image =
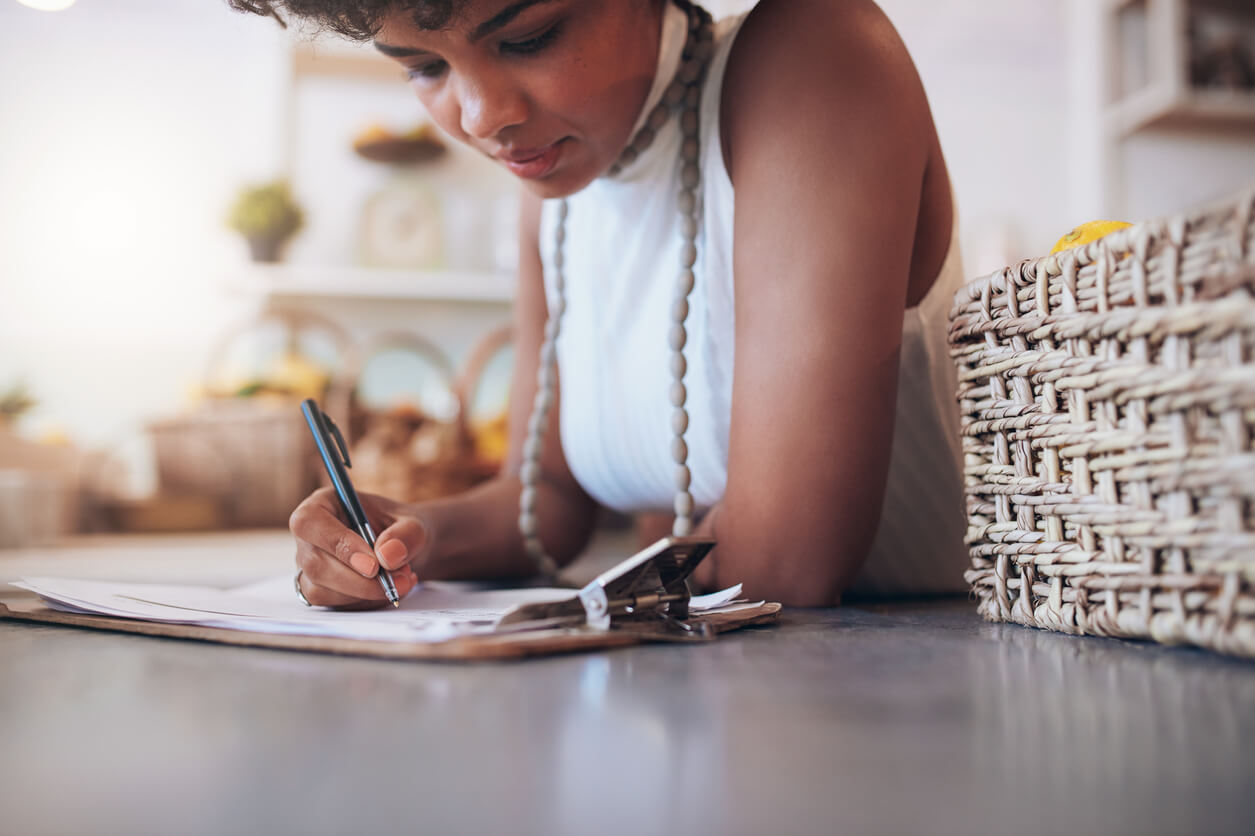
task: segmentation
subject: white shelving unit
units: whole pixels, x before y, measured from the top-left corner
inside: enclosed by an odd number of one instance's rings
[[[390,270],[374,268],[286,264],[266,265],[254,264],[227,279],[226,288],[233,292],[277,300],[300,297],[331,299],[344,298],[457,303],[492,306],[509,306],[515,296],[515,280],[512,274],[448,271]]]
[[[1236,84],[1232,87],[1198,86],[1193,62],[1216,47],[1218,37],[1236,38],[1255,57],[1255,3],[1250,0],[1095,0],[1071,0],[1081,27],[1074,35],[1083,45],[1081,63],[1093,74],[1073,83],[1072,94],[1085,102],[1081,106],[1082,122],[1071,127],[1075,135],[1085,138],[1074,147],[1099,149],[1093,160],[1077,159],[1078,169],[1093,175],[1080,188],[1094,195],[1087,205],[1104,207],[1099,211],[1110,217],[1144,217],[1142,206],[1147,194],[1142,178],[1150,175],[1146,161],[1157,157],[1182,160],[1177,150],[1191,146],[1228,149],[1249,139],[1255,148],[1255,89]],[[1211,183],[1180,200],[1196,200],[1221,187],[1215,167],[1204,166],[1203,182]],[[1178,167],[1156,173],[1166,178],[1177,177],[1175,189],[1185,195],[1192,188],[1181,181],[1190,177]],[[1131,196],[1141,187],[1141,199]]]
[[[1115,141],[1152,128],[1255,131],[1255,90],[1233,90],[1195,87],[1190,77],[1191,47],[1188,35],[1191,15],[1199,13],[1221,15],[1255,31],[1255,4],[1248,0],[1105,0],[1108,45],[1106,132]]]

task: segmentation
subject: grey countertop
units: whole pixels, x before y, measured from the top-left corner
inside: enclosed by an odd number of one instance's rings
[[[1195,650],[1060,635],[980,622],[971,603],[961,600],[786,611],[779,626],[730,634],[707,646],[650,646],[521,662],[466,665],[395,662],[231,647],[29,624],[0,623],[0,834],[677,833],[1175,834],[1250,833],[1255,806],[1255,666]],[[138,575],[135,563],[90,572],[92,546],[79,544],[44,554],[43,564],[97,577]],[[213,542],[152,544],[151,560],[173,577],[177,561]],[[255,535],[258,558],[245,570],[279,567],[280,535]],[[0,579],[28,570],[39,553],[0,554]],[[139,556],[145,544],[114,541],[108,547]],[[214,573],[202,567],[190,576],[209,583]]]

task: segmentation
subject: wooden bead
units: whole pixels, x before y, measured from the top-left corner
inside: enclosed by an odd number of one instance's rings
[[[694,110],[698,108],[700,104],[702,89],[700,85],[695,85],[688,88],[685,98],[685,106]]]
[[[680,192],[678,199],[678,207],[681,212],[688,214],[693,213],[696,207],[696,196],[692,189],[685,189]]]
[[[674,486],[677,491],[688,491],[691,483],[691,469],[685,464],[676,465],[674,476]]]
[[[696,136],[698,132],[699,122],[697,114],[692,111],[686,111],[681,116],[681,127],[685,136]]]
[[[535,487],[530,485],[523,488],[520,495],[520,507],[523,512],[535,514],[536,504],[537,491]]]
[[[687,86],[694,84],[697,80],[701,72],[702,68],[699,64],[693,61],[690,61],[681,67],[677,75],[677,79]]]
[[[639,132],[630,147],[636,148],[638,152],[646,149],[651,146],[656,136],[656,132],[648,126],[644,126]]]
[[[542,452],[543,440],[539,437],[532,436],[527,438],[524,443],[523,450],[523,457],[525,461],[539,461]]]
[[[550,314],[554,319],[560,321],[565,313],[566,307],[566,302],[564,297],[559,297],[553,303]]]
[[[697,250],[695,245],[691,240],[683,244],[681,251],[681,263],[684,268],[690,269],[694,266],[697,256]]]
[[[700,150],[698,141],[693,138],[687,138],[683,140],[681,148],[681,157],[686,162],[697,162]]]
[[[673,379],[682,381],[687,371],[687,363],[684,355],[682,351],[673,351],[671,354],[670,368]],[[684,430],[679,430],[676,432],[681,432]]]
[[[554,251],[553,256],[553,262],[555,269],[561,271],[565,262],[563,249],[559,248]]]
[[[682,238],[686,241],[691,241],[695,240],[698,230],[698,220],[691,215],[685,215],[681,222],[681,230]]]
[[[673,81],[664,94],[663,100],[669,108],[677,108],[682,102],[686,93],[686,86],[678,80]]]
[[[647,124],[655,133],[661,130],[666,124],[670,117],[671,110],[665,103],[661,103],[655,107],[648,119]]]
[[[686,297],[691,294],[695,286],[695,275],[692,269],[686,268],[681,272],[680,277],[677,282],[676,293],[677,297]]]
[[[638,157],[638,152],[635,145],[629,145],[621,152],[618,163],[621,171],[623,167],[631,165]]]
[[[520,468],[520,481],[525,485],[534,485],[538,484],[540,475],[540,467],[538,462],[534,461],[525,461]]]
[[[519,516],[519,531],[526,537],[535,537],[538,527],[536,514],[527,512],[521,512]]]
[[[551,317],[547,322],[545,328],[545,339],[551,341],[555,341],[560,334],[561,326],[561,320]]]
[[[671,313],[671,318],[673,323],[682,324],[686,321],[689,311],[689,304],[686,298],[681,298],[674,301]]]
[[[672,429],[674,435],[681,436],[686,432],[689,424],[689,416],[687,410],[681,407],[678,407],[673,410],[672,417]]]
[[[677,464],[683,464],[687,461],[688,451],[686,442],[681,438],[673,438],[671,448],[673,461]]]
[[[676,537],[686,537],[691,535],[693,530],[693,524],[691,518],[685,517],[677,517],[673,525],[672,535]]]
[[[563,199],[559,204],[558,211],[558,217],[559,221],[564,221],[567,219],[569,210],[567,200]]]
[[[548,429],[547,412],[543,414],[535,411],[533,411],[529,418],[527,431],[529,436],[541,437]]]
[[[674,502],[674,511],[677,517],[690,517],[694,509],[694,502],[692,496],[687,492],[681,492],[676,495]]]
[[[681,182],[684,187],[688,189],[695,189],[698,185],[700,181],[700,173],[697,166],[693,163],[686,163],[683,168],[681,174]]]
[[[565,224],[558,224],[555,230],[555,241],[558,248],[561,248],[566,239],[565,232]]]
[[[672,382],[670,389],[670,399],[673,406],[679,408],[684,406],[687,398],[687,391],[685,385],[680,382]]]
[[[669,342],[670,346],[673,351],[681,351],[684,347],[687,341],[687,334],[684,325],[680,324],[673,324],[669,332]]]

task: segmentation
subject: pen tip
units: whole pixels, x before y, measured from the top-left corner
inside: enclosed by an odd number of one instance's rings
[[[399,600],[395,600],[391,602],[394,608],[399,608],[400,601]]]

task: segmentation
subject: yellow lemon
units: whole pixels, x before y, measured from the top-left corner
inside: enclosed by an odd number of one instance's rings
[[[1079,246],[1090,243],[1118,230],[1130,227],[1129,223],[1117,221],[1093,221],[1079,225],[1057,242],[1051,252],[1053,254]]]

